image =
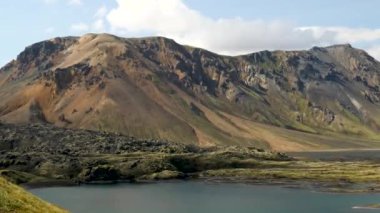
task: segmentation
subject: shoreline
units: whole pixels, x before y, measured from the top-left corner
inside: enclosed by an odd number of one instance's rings
[[[214,184],[243,184],[254,185],[277,186],[285,188],[307,190],[314,191],[320,193],[354,194],[380,194],[380,188],[375,189],[362,187],[356,188],[359,186],[364,184],[360,183],[350,183],[342,181],[340,182],[330,182],[299,180],[281,179],[274,179],[264,180],[230,177],[186,177],[188,178],[176,179],[148,180],[137,180],[133,181],[129,180],[96,181],[88,182],[78,182],[67,180],[55,180],[20,184],[20,186],[27,190],[40,188],[61,187],[75,187],[89,185],[108,185],[129,184],[133,185],[140,184],[155,184],[173,182],[177,183],[190,182],[200,182]],[[366,183],[369,184],[377,184],[375,183]]]
[[[308,150],[292,151],[287,151],[283,153],[301,153],[318,152],[353,152],[370,151],[380,151],[380,148],[359,148],[355,149],[351,148],[340,148],[336,149],[319,149],[311,150],[313,149]]]
[[[367,207],[357,206],[353,206],[352,209],[356,209],[369,210],[379,210],[380,208],[380,207]]]

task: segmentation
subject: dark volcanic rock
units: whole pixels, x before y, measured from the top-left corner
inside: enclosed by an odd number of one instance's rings
[[[191,145],[185,145],[152,139],[144,140],[112,133],[81,130],[66,129],[43,125],[24,125],[20,126],[4,124],[0,124],[0,170],[18,173],[11,177],[18,177],[20,182],[29,182],[29,178],[24,175],[33,175],[55,180],[63,180],[75,182],[96,182],[125,180],[134,181],[140,179],[154,179],[183,178],[189,173],[210,169],[255,167],[255,164],[248,164],[244,161],[249,159],[276,160],[287,161],[292,159],[284,155],[258,150],[254,148],[230,147],[201,148]]]

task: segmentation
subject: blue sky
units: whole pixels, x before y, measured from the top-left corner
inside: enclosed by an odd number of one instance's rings
[[[105,32],[127,37],[150,35],[161,35],[173,38],[181,43],[202,47],[223,54],[241,54],[266,49],[300,49],[309,48],[315,45],[328,45],[336,43],[351,43],[356,47],[363,48],[379,59],[380,55],[380,1],[374,0],[268,0],[133,0],[111,0],[107,1],[93,0],[1,0],[0,5],[0,13],[1,39],[0,66],[4,64],[17,56],[26,46],[36,42],[58,36],[81,35],[90,32]]]
[[[264,0],[207,0],[185,0],[184,2],[203,13],[215,18],[226,17],[233,17],[240,16],[246,19],[263,19],[268,20],[285,19],[294,21],[301,25],[339,26],[360,27],[380,27],[379,16],[380,1],[376,0]]]

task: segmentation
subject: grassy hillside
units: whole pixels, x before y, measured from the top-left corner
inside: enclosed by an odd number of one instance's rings
[[[5,178],[0,177],[0,212],[5,213],[63,213],[68,212],[57,207],[38,198],[21,188],[11,183],[4,179]]]

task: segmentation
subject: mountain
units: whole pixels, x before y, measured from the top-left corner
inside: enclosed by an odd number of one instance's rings
[[[88,129],[121,133],[141,138],[156,138],[188,144],[213,145],[236,145],[253,146],[283,151],[340,148],[365,148],[378,147],[380,142],[380,63],[363,51],[347,45],[337,45],[323,48],[315,47],[306,51],[264,51],[235,57],[219,55],[202,49],[181,45],[170,39],[160,37],[138,38],[122,38],[107,34],[87,34],[81,37],[70,37],[56,38],[31,45],[0,70],[0,121],[10,123],[49,123],[61,127]]]

